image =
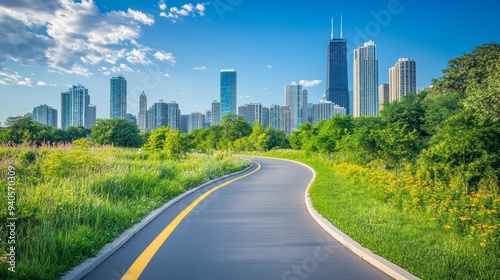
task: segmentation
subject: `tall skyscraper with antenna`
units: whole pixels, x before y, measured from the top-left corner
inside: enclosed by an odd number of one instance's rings
[[[334,38],[334,22],[332,16],[331,23],[331,33],[330,40],[328,44],[327,59],[327,71],[326,96],[327,100],[347,109],[346,110],[347,114],[353,114],[350,111],[347,66],[347,47],[346,40],[342,38],[342,16],[341,19],[340,38]]]

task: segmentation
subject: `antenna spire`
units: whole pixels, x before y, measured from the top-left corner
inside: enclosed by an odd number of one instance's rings
[[[341,13],[341,17],[340,30],[340,39],[344,38],[343,37],[342,28],[342,15]]]
[[[334,28],[333,15],[331,18],[331,40],[333,40],[334,36]]]

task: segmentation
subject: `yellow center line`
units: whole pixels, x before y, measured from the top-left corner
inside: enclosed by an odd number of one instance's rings
[[[202,195],[194,201],[187,207],[166,227],[163,230],[149,245],[134,262],[127,271],[121,279],[123,280],[134,279],[138,279],[148,264],[159,249],[171,234],[187,215],[202,201],[211,194],[217,190],[234,182],[250,175],[258,171],[261,167],[260,163],[254,162],[258,165],[256,169],[246,174],[241,176],[219,185],[213,188]]]

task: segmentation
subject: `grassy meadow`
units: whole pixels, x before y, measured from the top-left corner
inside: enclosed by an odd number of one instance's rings
[[[369,168],[347,163],[339,163],[325,156],[310,154],[300,151],[291,151],[271,151],[263,155],[295,160],[306,164],[316,170],[317,178],[309,191],[314,207],[337,227],[373,252],[386,258],[423,279],[500,279],[500,194],[492,192],[473,193],[467,194],[457,189],[436,185],[424,185],[413,177],[381,169]]]
[[[12,217],[17,217],[15,245],[16,259],[15,274],[8,271],[7,255],[11,245],[6,243],[9,233],[5,226],[0,227],[0,279],[55,279],[82,261],[96,254],[101,247],[115,238],[126,229],[138,222],[153,210],[174,197],[194,187],[210,180],[245,168],[249,163],[240,159],[222,154],[208,155],[194,154],[178,161],[152,160],[147,153],[138,154],[137,149],[129,149],[109,147],[90,147],[88,140],[76,140],[73,145],[43,145],[39,147],[27,145],[0,145],[0,177],[4,183],[0,191],[1,203],[0,220],[4,226],[9,219],[7,185],[9,166],[15,167],[15,209]]]

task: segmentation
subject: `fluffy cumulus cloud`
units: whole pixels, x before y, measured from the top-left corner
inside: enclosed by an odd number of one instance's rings
[[[319,80],[301,80],[300,79],[299,84],[305,87],[314,87],[318,85],[323,81]]]
[[[53,71],[88,76],[93,75],[89,67],[103,62],[111,65],[109,69],[123,66],[115,66],[120,61],[145,65],[150,64],[155,51],[136,42],[142,32],[142,27],[153,25],[155,21],[152,15],[131,9],[124,11],[112,11],[105,13],[101,13],[93,0],[56,0],[52,1],[40,0],[20,0],[18,1],[1,1],[0,6],[0,64],[8,60],[15,61],[21,64],[36,64],[50,67]]]
[[[155,58],[160,61],[165,61],[173,65],[174,64],[176,63],[174,55],[171,53],[164,52],[160,51],[157,51],[154,55]]]
[[[202,3],[193,4],[191,3],[184,4],[179,7],[171,7],[167,11],[167,6],[165,2],[161,0],[158,5],[161,11],[160,16],[170,19],[173,22],[177,22],[177,20],[183,17],[192,16],[197,16],[195,15],[204,16],[205,14],[206,4]]]

